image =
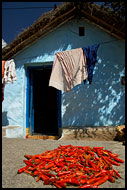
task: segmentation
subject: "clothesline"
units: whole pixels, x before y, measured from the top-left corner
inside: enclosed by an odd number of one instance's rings
[[[122,39],[118,39],[116,40],[112,40],[99,43],[100,44],[111,43],[111,42],[120,40]]]
[[[123,39],[119,39],[115,40],[106,41],[98,43],[95,44],[100,44],[101,45],[106,43],[110,43],[116,41],[122,40]],[[35,56],[34,56],[23,58],[19,60],[15,60],[17,61],[20,61],[21,60],[33,58],[39,56],[37,55]],[[10,58],[13,59],[14,59],[14,57]]]

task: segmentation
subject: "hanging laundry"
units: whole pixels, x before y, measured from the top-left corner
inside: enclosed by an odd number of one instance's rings
[[[52,86],[60,90],[62,90],[66,92],[71,91],[71,89],[75,86],[79,84],[88,77],[87,69],[86,64],[86,56],[85,56],[82,48],[76,48],[78,49],[66,50],[68,51],[57,52],[55,55],[52,71],[50,78],[49,85],[50,86]]]
[[[6,83],[12,82],[16,80],[17,80],[16,75],[15,64],[13,59],[9,60],[5,62],[4,73],[3,82]]]
[[[13,59],[6,61],[3,60],[2,63],[2,103],[4,99],[4,92],[5,84],[11,82],[13,83],[16,79],[17,80],[15,67],[15,63]]]
[[[5,64],[5,60],[2,60],[2,79],[4,75]]]
[[[94,70],[95,64],[97,61],[97,51],[99,47],[100,44],[98,44],[94,45],[85,47],[82,48],[86,57],[87,66],[88,78],[89,84],[91,84],[93,76],[93,72]],[[86,82],[86,80],[84,80],[84,85]]]

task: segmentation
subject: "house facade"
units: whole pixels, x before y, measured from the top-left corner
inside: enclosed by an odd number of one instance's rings
[[[62,129],[92,127],[113,126],[122,125],[125,121],[125,86],[121,84],[121,79],[125,74],[125,43],[124,38],[120,38],[110,33],[101,26],[82,16],[80,17],[82,18],[69,16],[70,19],[55,27],[48,33],[44,35],[37,36],[22,48],[22,46],[14,55],[12,54],[6,58],[7,54],[12,48],[10,43],[10,50],[6,50],[5,54],[3,53],[6,59],[13,57],[15,62],[17,79],[13,84],[11,83],[5,85],[4,100],[2,104],[2,126],[8,126],[6,132],[6,136],[11,138],[14,137],[18,138],[20,137],[25,138],[27,134],[31,136],[38,135],[56,136],[60,137],[62,134]],[[94,71],[92,84],[86,83],[82,83],[76,86],[69,92],[64,92],[48,86],[53,64],[55,52],[58,52],[93,45],[99,43],[100,45],[97,54],[97,62]],[[80,27],[82,27],[84,31],[84,35],[79,34]]]

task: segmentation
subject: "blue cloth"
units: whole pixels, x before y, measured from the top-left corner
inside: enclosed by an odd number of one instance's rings
[[[89,82],[89,84],[91,84],[93,76],[93,72],[95,65],[95,64],[97,61],[97,51],[99,47],[100,44],[98,44],[94,45],[85,47],[82,48],[86,57],[87,65],[88,78],[87,78]],[[86,80],[84,80],[84,85],[86,82]]]

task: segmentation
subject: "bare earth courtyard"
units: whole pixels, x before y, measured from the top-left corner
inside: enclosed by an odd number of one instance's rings
[[[115,141],[111,141],[93,140],[88,138],[84,140],[80,140],[72,139],[74,140],[69,140],[63,137],[58,140],[52,140],[46,139],[48,140],[36,139],[30,139],[10,138],[2,137],[2,187],[5,188],[55,188],[54,186],[48,185],[43,185],[43,183],[40,179],[37,183],[36,179],[29,175],[25,173],[19,174],[17,174],[17,170],[26,165],[23,162],[25,153],[26,154],[30,154],[32,155],[39,154],[46,151],[47,150],[51,150],[57,148],[60,144],[62,145],[66,145],[71,144],[75,146],[79,145],[84,146],[91,146],[89,147],[98,146],[102,146],[106,149],[111,151],[114,153],[119,154],[119,158],[123,159],[124,163],[119,166],[117,166],[113,165],[114,169],[118,170],[118,171],[122,178],[115,179],[115,183],[112,183],[108,181],[98,187],[103,188],[125,188],[125,147],[122,142]]]

